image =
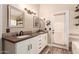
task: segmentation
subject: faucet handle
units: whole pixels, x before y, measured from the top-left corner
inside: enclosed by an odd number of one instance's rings
[[[18,32],[17,34],[16,32],[16,36],[19,36]]]

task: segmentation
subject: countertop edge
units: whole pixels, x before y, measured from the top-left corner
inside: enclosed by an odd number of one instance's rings
[[[43,33],[33,36],[27,38],[23,38],[20,40],[14,41],[6,39],[8,38],[3,37],[3,40],[5,40],[15,44],[22,41],[27,40],[31,38],[35,37],[39,35],[47,33],[46,31],[45,33]]]

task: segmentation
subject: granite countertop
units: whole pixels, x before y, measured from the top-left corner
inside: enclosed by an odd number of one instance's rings
[[[10,42],[15,43],[25,40],[32,38],[39,35],[47,33],[48,32],[41,32],[43,33],[36,32],[38,33],[33,33],[29,34],[30,36],[29,37],[21,38],[17,38],[17,36],[3,36],[3,40],[6,40]]]

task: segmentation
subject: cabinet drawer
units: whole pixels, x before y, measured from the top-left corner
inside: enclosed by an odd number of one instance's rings
[[[42,46],[38,47],[38,53],[40,53],[41,52],[43,48],[41,47]]]
[[[39,46],[43,44],[41,43],[38,44]]]
[[[38,42],[39,40],[39,42],[43,40],[39,39]]]
[[[44,49],[45,45],[40,45],[38,48],[39,53]]]

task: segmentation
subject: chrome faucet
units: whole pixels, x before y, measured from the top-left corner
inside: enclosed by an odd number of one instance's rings
[[[23,35],[23,31],[20,31],[19,35],[21,35],[19,36]]]

